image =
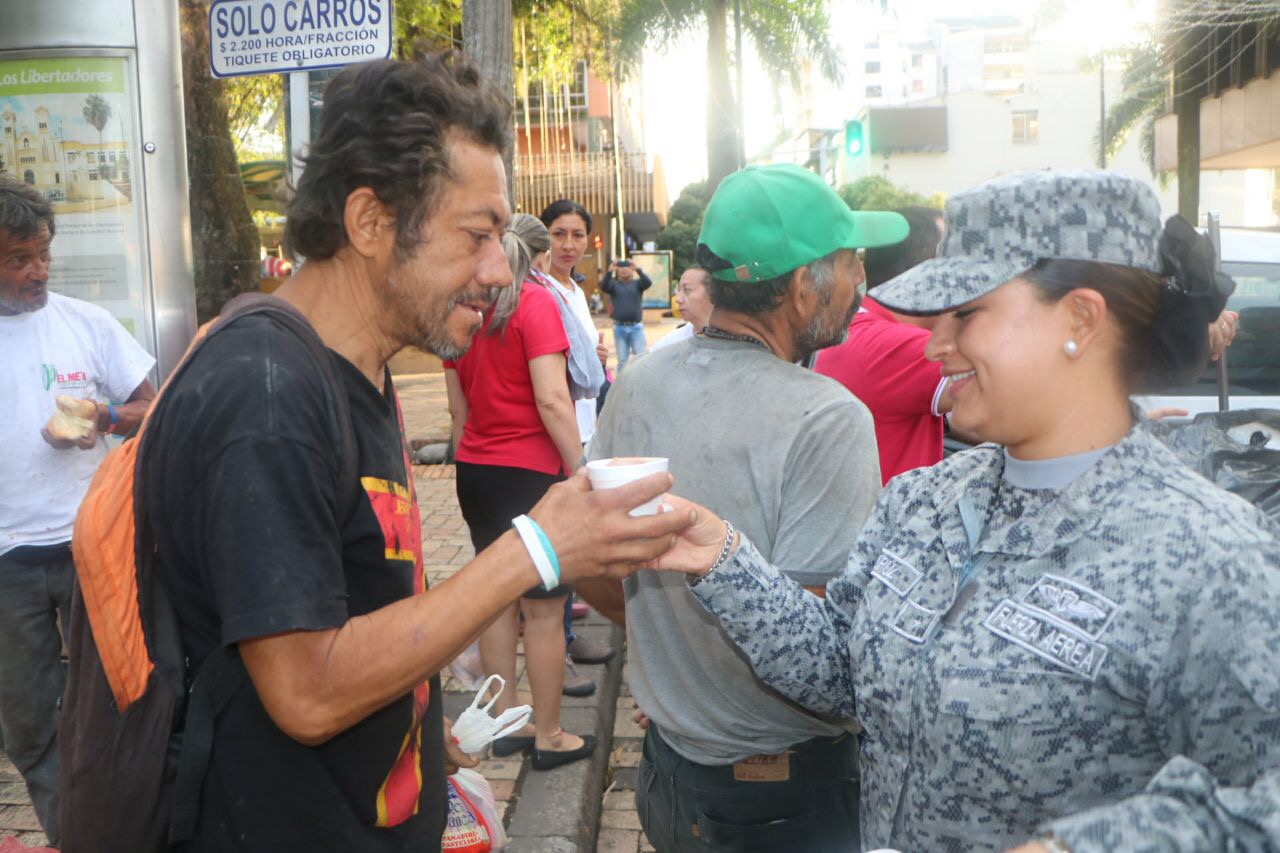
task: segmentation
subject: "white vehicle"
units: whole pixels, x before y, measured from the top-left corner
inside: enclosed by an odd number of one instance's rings
[[[1251,408],[1280,409],[1280,229],[1225,228],[1221,228],[1222,269],[1236,281],[1236,288],[1226,307],[1240,314],[1236,338],[1226,353],[1229,405],[1232,410]],[[1187,410],[1190,416],[1219,410],[1217,366],[1211,363],[1197,382],[1190,386],[1168,390],[1157,396],[1142,396],[1134,399],[1145,410],[1160,407],[1173,407]]]

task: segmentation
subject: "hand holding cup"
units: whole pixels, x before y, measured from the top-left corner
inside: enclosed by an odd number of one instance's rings
[[[663,470],[604,491],[592,489],[584,470],[565,481],[554,485],[529,513],[545,533],[556,553],[562,582],[571,583],[578,579],[602,577],[622,578],[659,556],[675,543],[677,534],[695,521],[693,510],[636,516],[631,511],[658,500],[673,484],[672,476]]]

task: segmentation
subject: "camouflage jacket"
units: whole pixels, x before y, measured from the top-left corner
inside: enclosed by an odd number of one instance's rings
[[[861,719],[862,844],[911,851],[1002,849],[1050,831],[1074,850],[1280,850],[1280,536],[1259,511],[1184,468],[1158,440],[1137,428],[1062,491],[1017,489],[1004,480],[1001,448],[984,446],[892,480],[853,551],[845,574],[829,583],[824,601],[784,578],[746,540],[734,557],[692,589],[697,599],[721,620],[763,681],[813,711]]]

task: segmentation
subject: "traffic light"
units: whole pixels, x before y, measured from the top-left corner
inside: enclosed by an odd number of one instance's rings
[[[852,120],[845,123],[845,153],[851,157],[857,157],[863,154],[865,149],[863,125],[860,120]]]
[[[596,234],[593,238],[593,246],[596,252],[602,250],[603,246],[603,239],[601,234]]]

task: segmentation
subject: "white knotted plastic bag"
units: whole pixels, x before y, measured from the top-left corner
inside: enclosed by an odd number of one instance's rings
[[[477,753],[494,740],[517,731],[528,723],[533,712],[529,705],[516,706],[504,712],[495,719],[488,713],[505,687],[505,680],[495,673],[486,679],[470,706],[452,723],[452,734],[458,741],[459,749],[469,754]],[[494,679],[499,683],[499,688],[483,707],[478,706]]]
[[[498,812],[495,798],[490,785],[483,775],[475,770],[462,768],[449,778],[450,785],[484,825],[490,840],[491,848],[495,853],[505,848],[508,843],[508,838]]]

